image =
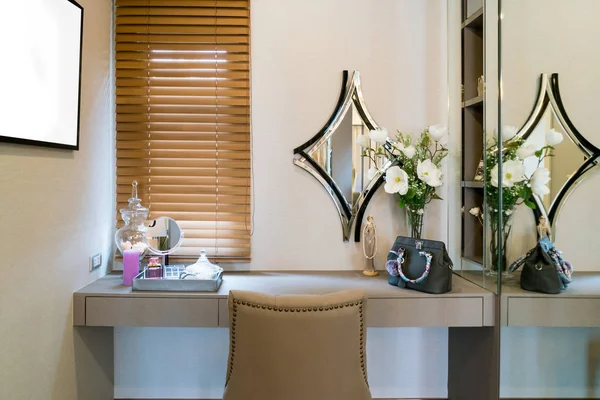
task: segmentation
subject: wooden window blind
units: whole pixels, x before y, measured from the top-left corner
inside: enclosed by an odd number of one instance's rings
[[[206,249],[209,255],[222,261],[245,261],[250,259],[251,176],[250,115],[250,0],[116,0],[115,12],[117,209],[127,205],[133,179],[139,181],[140,198],[150,210],[150,219],[168,215],[178,221],[185,235],[182,246],[174,256],[180,259],[197,259],[201,249]]]

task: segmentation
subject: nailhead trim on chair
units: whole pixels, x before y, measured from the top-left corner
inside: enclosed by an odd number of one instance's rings
[[[234,299],[233,302],[233,311],[230,332],[230,348],[229,365],[226,380],[226,386],[228,383],[232,373],[235,354],[235,335],[237,311],[238,305],[247,306],[254,308],[266,309],[270,311],[285,312],[295,312],[328,311],[346,307],[359,306],[360,328],[360,350],[361,368],[365,382],[368,386],[367,374],[365,364],[364,331],[364,317],[363,310],[364,300],[333,305],[332,306],[307,308],[286,308],[274,306],[267,306]]]

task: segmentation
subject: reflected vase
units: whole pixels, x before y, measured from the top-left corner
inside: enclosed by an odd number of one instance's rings
[[[489,257],[490,264],[487,272],[491,275],[497,275],[499,269],[503,275],[508,275],[508,245],[512,230],[513,220],[512,216],[505,216],[502,220],[502,225],[499,224],[497,218],[493,218],[490,222]]]
[[[425,209],[413,210],[406,207],[406,219],[408,234],[411,238],[421,239],[425,220]]]

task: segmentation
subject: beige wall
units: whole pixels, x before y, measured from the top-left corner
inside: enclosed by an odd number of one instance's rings
[[[79,0],[85,10],[83,60],[80,151],[74,152],[0,143],[0,253],[2,257],[0,265],[0,400],[75,400],[76,394],[71,305],[72,292],[105,273],[106,261],[101,269],[90,273],[88,269],[88,256],[102,251],[104,260],[108,259],[114,215],[113,210],[114,167],[110,65],[111,25],[111,0]],[[37,118],[34,109],[30,118]]]

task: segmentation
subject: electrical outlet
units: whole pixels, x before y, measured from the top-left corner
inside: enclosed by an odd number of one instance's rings
[[[98,268],[102,265],[102,255],[101,253],[97,253],[97,254],[90,256],[90,271],[92,271]]]

